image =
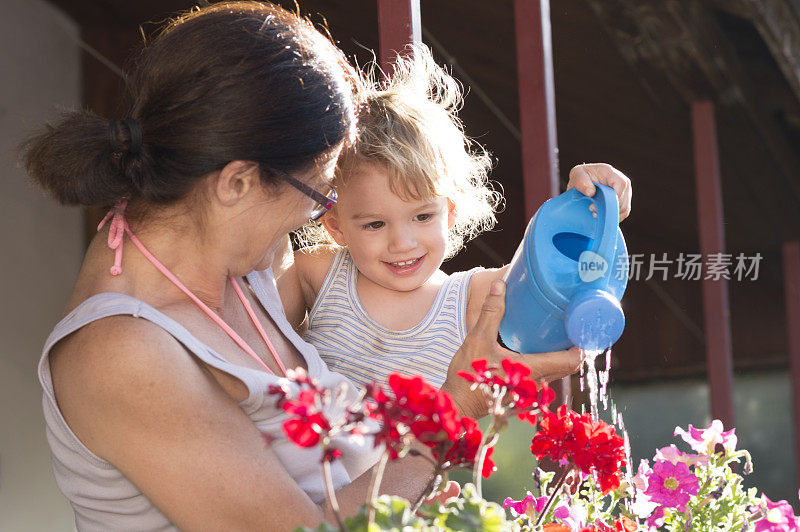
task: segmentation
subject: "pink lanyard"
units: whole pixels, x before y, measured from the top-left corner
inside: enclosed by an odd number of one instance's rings
[[[233,341],[266,370],[271,374],[275,374],[247,343],[216,313],[195,295],[173,274],[157,259],[153,256],[132,232],[128,225],[124,215],[127,201],[123,200],[108,212],[98,226],[98,232],[111,219],[108,238],[108,247],[115,250],[115,261],[110,270],[111,275],[121,275],[121,265],[124,234],[128,234],[132,242],[153,265],[194,302],[216,323],[224,330]],[[265,343],[280,369],[286,376],[286,368],[238,284],[233,278],[229,278],[235,292],[242,303],[250,319]]]

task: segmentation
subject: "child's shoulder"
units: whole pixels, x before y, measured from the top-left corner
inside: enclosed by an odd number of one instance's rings
[[[342,248],[336,245],[324,244],[303,247],[295,251],[295,260],[301,260],[310,262],[317,261],[317,262],[326,260],[330,262],[336,254]]]
[[[319,245],[298,249],[294,254],[295,267],[302,284],[309,286],[313,289],[315,295],[321,286],[327,273],[331,266],[336,254],[341,248],[334,245]]]
[[[470,330],[477,320],[484,300],[489,291],[489,287],[494,280],[501,279],[505,275],[508,265],[500,268],[491,268],[481,269],[475,272],[472,276],[469,283],[467,304],[466,317],[467,330]]]

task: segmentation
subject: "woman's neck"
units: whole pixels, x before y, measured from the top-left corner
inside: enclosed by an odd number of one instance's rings
[[[231,272],[231,250],[221,244],[218,236],[211,234],[200,235],[198,231],[177,222],[169,224],[155,224],[143,227],[139,224],[132,224],[131,229],[145,248],[203,302],[218,312],[223,308],[230,289],[228,278]],[[152,264],[127,235],[123,238],[122,274],[113,277],[108,270],[114,261],[114,251],[107,246],[108,229],[104,228],[92,241],[77,283],[75,297],[79,302],[95,293],[110,291],[125,293],[159,307],[186,301],[186,295]]]

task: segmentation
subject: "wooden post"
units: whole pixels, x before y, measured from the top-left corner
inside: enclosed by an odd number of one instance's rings
[[[405,45],[421,42],[421,25],[420,4],[419,0],[378,0],[379,43],[380,51],[381,68],[387,76],[391,73],[393,64],[398,54],[405,55],[409,53]]]
[[[783,244],[783,266],[786,314],[790,368],[792,384],[792,393],[796,481],[800,486],[800,241],[790,241]]]
[[[517,55],[517,64],[523,179],[526,214],[530,218],[545,201],[559,194],[559,173],[555,110],[555,97],[549,0],[515,0],[515,20]]]
[[[527,218],[531,218],[544,202],[559,194],[559,173],[555,110],[555,97],[549,0],[515,0],[514,6],[521,143],[522,170],[524,201]],[[565,378],[552,384],[560,403],[568,403],[571,393],[570,378]]]
[[[716,128],[713,101],[695,101],[691,106],[697,203],[700,249],[706,262],[713,253],[724,253],[723,211]],[[735,425],[733,402],[733,369],[727,280],[709,278],[706,270],[702,284],[705,342],[710,392],[712,417],[722,421],[727,430]]]

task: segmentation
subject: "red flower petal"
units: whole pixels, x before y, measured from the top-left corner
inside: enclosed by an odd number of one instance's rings
[[[549,412],[544,413],[538,430],[531,443],[531,451],[538,459],[547,456],[556,461],[566,459],[586,473],[596,473],[601,490],[605,493],[620,486],[620,469],[626,462],[623,438],[617,435],[612,427],[601,420],[593,421],[588,414],[580,415],[561,404],[555,413]]]

